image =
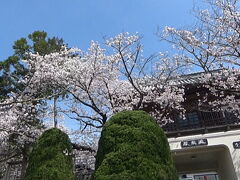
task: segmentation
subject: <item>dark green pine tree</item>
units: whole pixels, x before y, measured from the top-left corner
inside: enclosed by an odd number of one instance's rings
[[[63,40],[55,37],[51,38],[48,37],[46,32],[42,31],[36,31],[31,34],[28,35],[28,38],[21,38],[18,40],[14,42],[13,48],[14,52],[12,56],[10,56],[5,60],[0,62],[0,100],[7,98],[10,93],[13,92],[17,93],[21,92],[24,88],[24,84],[18,82],[20,80],[26,76],[29,72],[27,67],[22,60],[24,60],[28,58],[28,53],[38,53],[41,55],[49,54],[50,53],[59,51],[64,44]]]
[[[73,165],[71,153],[72,152],[72,148],[70,140],[67,134],[56,128],[48,130],[44,132],[35,145],[31,153],[28,166],[24,180],[74,180]]]
[[[125,111],[127,112],[122,112],[115,115],[107,122],[103,128],[99,142],[99,146],[96,157],[96,170],[92,177],[92,180],[164,180],[177,180],[178,178],[171,155],[169,145],[166,137],[163,131],[149,115],[143,111]]]

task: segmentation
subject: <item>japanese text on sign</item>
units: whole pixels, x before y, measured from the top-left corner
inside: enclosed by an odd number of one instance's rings
[[[189,147],[197,146],[208,145],[208,143],[207,139],[197,139],[193,140],[183,141],[182,140],[181,145],[182,148]]]

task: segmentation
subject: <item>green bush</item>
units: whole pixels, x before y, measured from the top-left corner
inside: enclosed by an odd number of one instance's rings
[[[163,131],[149,115],[142,111],[125,111],[117,114],[110,119],[105,125],[101,134],[101,137],[99,141],[99,146],[96,157],[96,170],[92,177],[92,180],[176,180],[178,179],[171,155],[169,145],[166,137]]]
[[[35,145],[32,152],[31,151],[28,167],[26,173],[25,180],[74,180],[73,167],[72,158],[70,155],[66,155],[66,149],[70,154],[72,150],[71,143],[67,134],[56,128],[48,130],[44,132]]]

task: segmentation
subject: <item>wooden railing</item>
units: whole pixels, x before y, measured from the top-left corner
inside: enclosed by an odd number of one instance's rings
[[[209,112],[195,111],[193,112],[189,112],[187,113],[183,116],[177,115],[173,116],[174,121],[175,122],[166,124],[163,128],[169,138],[170,137],[177,136],[190,135],[202,133],[214,132],[223,131],[229,130],[233,128],[240,128],[240,120],[233,115],[234,114],[219,112]]]

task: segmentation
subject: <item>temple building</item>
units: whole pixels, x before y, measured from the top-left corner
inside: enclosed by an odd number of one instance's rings
[[[202,109],[197,106],[197,94],[206,91],[200,86],[196,86],[198,79],[202,77],[198,74],[187,76],[182,78],[182,83],[186,84],[186,111],[185,115],[178,114],[174,114],[174,122],[168,124],[163,127],[166,133],[176,166],[179,175],[179,179],[184,180],[240,180],[240,128],[239,119],[231,113],[219,111],[213,111],[206,109]]]

